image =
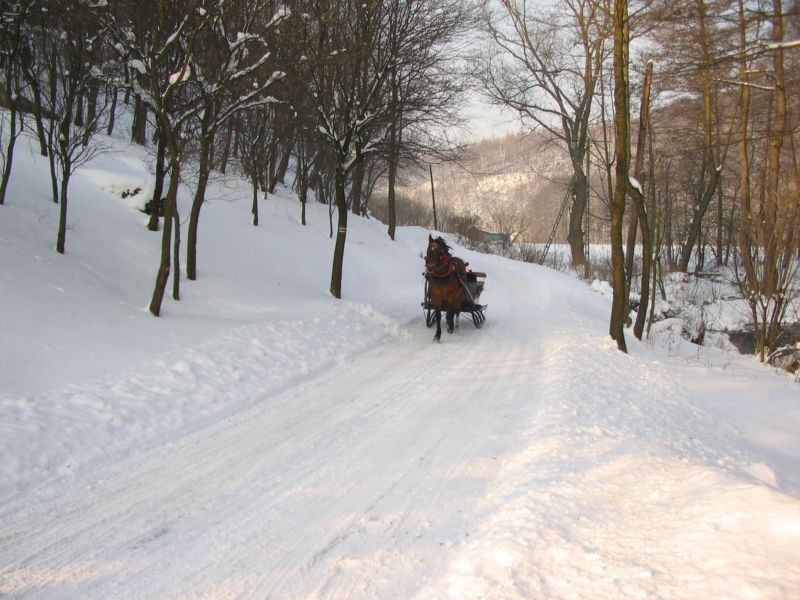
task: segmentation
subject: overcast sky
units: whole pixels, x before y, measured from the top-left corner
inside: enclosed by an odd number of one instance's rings
[[[476,140],[502,136],[508,133],[520,130],[519,120],[514,112],[490,105],[477,97],[467,107],[469,122],[471,133],[470,138]]]

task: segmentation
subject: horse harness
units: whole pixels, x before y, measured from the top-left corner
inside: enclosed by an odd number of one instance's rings
[[[465,279],[467,263],[459,258],[451,256],[447,248],[437,241],[433,241],[429,246],[427,259],[431,258],[432,251],[439,260],[439,264],[432,269],[428,269],[425,274],[425,278],[429,280],[434,280],[439,282],[443,282],[455,276],[457,280],[463,281]],[[436,246],[437,250],[432,250],[432,246]]]

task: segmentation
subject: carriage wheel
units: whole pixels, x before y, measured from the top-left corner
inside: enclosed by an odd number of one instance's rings
[[[476,328],[481,328],[485,320],[485,316],[483,307],[477,309],[472,312],[472,316],[473,322]]]
[[[426,278],[424,286],[424,300],[422,305],[425,311],[425,318],[426,326],[430,327],[434,324],[435,320],[435,312],[431,306],[429,288],[429,283]]]

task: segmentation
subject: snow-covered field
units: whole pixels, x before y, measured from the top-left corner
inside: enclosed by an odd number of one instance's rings
[[[165,299],[161,319],[147,313],[161,237],[145,229],[146,217],[132,207],[148,194],[150,157],[111,139],[116,151],[98,158],[73,179],[66,256],[54,253],[57,207],[50,202],[46,164],[24,145],[18,149],[11,191],[0,213],[0,596],[15,598],[485,598],[800,598],[800,388],[794,380],[748,358],[674,339],[669,331],[643,344],[628,336],[629,355],[618,352],[607,334],[610,299],[573,277],[540,267],[458,249],[474,269],[487,272],[488,323],[479,331],[465,318],[460,329],[436,345],[422,318],[421,259],[428,231],[405,227],[393,243],[378,222],[350,217],[342,301],[328,295],[332,249],[325,206],[309,205],[309,226],[299,225],[300,206],[285,189],[261,202],[261,225],[250,225],[249,188],[232,178],[214,183],[201,219],[198,281],[183,281],[181,302]],[[180,214],[188,214],[189,189],[184,189]],[[119,197],[141,186],[141,196]]]

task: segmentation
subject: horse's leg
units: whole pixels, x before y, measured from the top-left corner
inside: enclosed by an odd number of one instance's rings
[[[453,333],[454,329],[454,309],[450,305],[447,310],[446,318],[447,326],[448,333]]]
[[[441,336],[441,310],[437,307],[435,310],[436,334],[435,332],[434,341],[439,343]]]

